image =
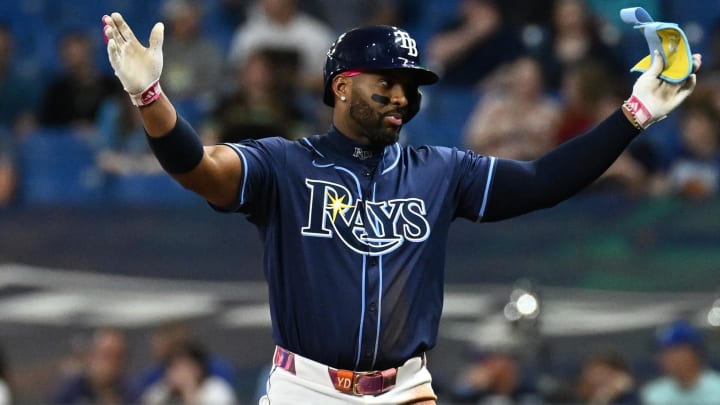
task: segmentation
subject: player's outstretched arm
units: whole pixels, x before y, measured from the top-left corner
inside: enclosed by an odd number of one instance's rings
[[[229,148],[223,146],[203,147],[196,133],[176,112],[170,101],[163,93],[159,82],[163,64],[162,46],[164,33],[163,23],[157,23],[151,31],[148,47],[144,47],[137,39],[128,25],[119,13],[113,13],[109,16],[103,16],[104,34],[107,39],[107,50],[109,59],[115,73],[135,105],[139,107],[150,145],[164,169],[185,187],[196,192],[218,207],[228,207],[233,205],[237,197],[242,171],[242,167],[239,157]]]
[[[500,159],[497,164],[488,204],[483,220],[488,221],[500,220],[543,208],[550,207],[572,196],[590,184],[606,171],[633,139],[644,129],[663,118],[684,101],[692,92],[696,83],[695,74],[690,75],[685,81],[675,84],[661,80],[659,76],[663,69],[662,58],[656,53],[652,67],[639,77],[633,87],[632,95],[618,111],[584,134],[564,143],[537,160],[526,162]],[[701,55],[693,55],[694,71],[698,70],[701,64]]]

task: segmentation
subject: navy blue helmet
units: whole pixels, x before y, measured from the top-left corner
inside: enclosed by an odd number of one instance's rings
[[[334,106],[334,97],[331,90],[332,79],[340,73],[350,70],[356,70],[367,71],[393,69],[407,69],[408,73],[413,74],[418,85],[425,85],[432,84],[438,81],[438,75],[420,65],[419,53],[416,41],[405,31],[396,27],[383,25],[376,25],[349,30],[342,34],[331,46],[327,54],[324,70],[324,103],[330,106]]]

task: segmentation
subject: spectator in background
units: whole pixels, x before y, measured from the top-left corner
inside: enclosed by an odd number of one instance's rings
[[[84,33],[75,31],[64,34],[59,42],[59,50],[61,69],[61,73],[52,79],[45,90],[40,112],[40,124],[47,126],[72,126],[81,129],[91,129],[95,122],[101,105],[106,99],[122,90],[114,77],[102,74],[98,69],[93,58],[93,44],[90,38]]]
[[[585,361],[583,365],[577,387],[578,403],[590,405],[635,405],[639,403],[639,397],[636,391],[635,381],[623,359],[617,353],[598,354]]]
[[[397,25],[398,11],[398,0],[308,0],[303,2],[305,9],[325,22],[330,25],[334,33],[338,34],[355,27],[374,24],[387,25]]]
[[[632,197],[645,197],[653,193],[654,184],[660,175],[660,165],[658,153],[654,144],[646,138],[642,138],[634,140],[604,174],[589,188],[591,191],[622,194]]]
[[[556,136],[555,144],[560,144],[584,132],[604,118],[609,111],[601,107],[605,104],[616,102],[615,94],[625,94],[626,88],[614,91],[613,87],[619,88],[620,86],[611,84],[617,81],[604,66],[593,61],[580,61],[569,66],[563,72],[561,81],[560,96],[562,104],[562,122]],[[620,95],[619,105],[623,101]],[[618,104],[614,104],[612,108],[616,108]]]
[[[229,28],[229,32],[232,32],[236,27],[245,22],[247,13],[249,6],[249,4],[255,0],[219,0],[219,12],[217,16],[217,22],[223,24],[224,28]]]
[[[521,29],[530,26],[546,26],[550,23],[552,6],[554,0],[503,0],[497,2],[503,14],[506,21],[513,26]]]
[[[624,95],[628,90],[622,81],[618,81],[604,65],[591,60],[574,63],[563,72],[560,96],[562,104],[561,122],[553,144],[560,144],[569,140],[594,126],[615,109],[622,104]],[[593,191],[614,192],[634,196],[644,196],[651,192],[651,187],[659,170],[659,158],[654,146],[647,138],[642,137],[637,139],[624,151],[607,171],[589,189]]]
[[[98,166],[105,174],[122,176],[127,175],[162,173],[162,169],[153,154],[148,144],[138,109],[132,105],[130,98],[125,95],[119,95],[106,100],[100,110],[97,123],[98,133],[95,146],[97,150],[96,158]]]
[[[601,25],[604,26],[601,30],[616,30],[618,33],[610,32],[609,35],[615,35],[624,32],[633,36],[638,36],[632,25],[625,23],[619,16],[619,11],[626,7],[641,6],[652,16],[656,18],[660,21],[665,21],[662,8],[663,0],[643,0],[636,4],[632,4],[626,0],[586,0],[588,6],[597,17]]]
[[[720,128],[718,124],[720,120],[720,114],[713,104],[710,94],[700,91],[693,97],[689,98],[679,113],[679,137],[680,149],[678,155],[672,159],[666,173],[657,183],[655,191],[660,194],[673,194],[695,199],[706,198],[716,194],[720,185]]]
[[[12,59],[13,47],[13,35],[7,26],[0,25],[0,96],[0,147],[0,208],[7,206],[11,201],[15,190],[16,174],[13,151],[13,145],[17,138],[14,134],[20,135],[29,131],[34,126],[33,101],[33,87],[19,75]]]
[[[14,195],[16,179],[16,174],[14,162],[14,157],[12,151],[12,142],[9,133],[1,128],[0,129],[0,209],[8,205],[9,205]]]
[[[172,404],[195,405],[205,404],[212,405],[228,405],[235,404],[237,400],[232,386],[226,381],[212,374],[208,367],[209,362],[206,351],[198,343],[187,341],[179,344],[172,349],[169,355],[167,366],[162,380],[155,383],[144,393],[140,402],[147,405],[168,405]]]
[[[9,405],[12,403],[12,399],[11,392],[9,387],[7,370],[6,365],[4,353],[0,349],[0,405]]]
[[[522,372],[522,366],[513,354],[504,352],[497,352],[483,355],[460,371],[453,389],[452,396],[453,400],[462,403],[469,403],[481,405],[537,403],[536,392]]]
[[[707,367],[705,359],[703,338],[701,332],[686,321],[676,321],[662,328],[656,333],[655,340],[657,346],[660,366],[664,376],[652,381],[644,386],[641,391],[642,403],[646,405],[676,405],[681,404],[704,405],[717,405],[720,400],[720,374]]]
[[[465,136],[465,142],[470,149],[482,154],[514,159],[533,159],[539,157],[553,146],[556,132],[560,123],[560,105],[545,95],[541,68],[537,60],[529,57],[521,57],[511,64],[507,73],[500,76],[502,81],[497,89],[492,90],[482,98],[470,117]]]
[[[202,132],[206,143],[212,144],[220,142],[237,142],[243,139],[257,139],[266,137],[277,136],[293,139],[306,132],[301,112],[296,109],[293,103],[293,84],[286,81],[277,65],[273,63],[273,51],[258,49],[246,57],[236,70],[237,82],[236,90],[218,102]]]
[[[218,88],[222,70],[223,60],[222,52],[215,43],[202,36],[201,27],[203,14],[202,3],[196,0],[165,0],[162,9],[162,16],[167,25],[167,33],[163,45],[164,64],[163,69],[163,88],[172,98],[181,101],[190,99],[199,101],[209,100]]]
[[[718,17],[712,25],[709,35],[708,54],[710,55],[709,72],[716,74],[714,75],[720,74],[720,17]]]
[[[301,89],[319,93],[323,87],[322,69],[328,44],[334,41],[331,29],[320,21],[306,14],[299,11],[295,0],[259,0],[256,7],[249,11],[246,23],[236,29],[231,45],[229,57],[231,63],[240,64],[257,49],[271,49],[287,52],[289,57],[295,54],[299,70],[299,79],[298,83]]]
[[[151,338],[151,350],[153,359],[155,363],[142,372],[133,385],[132,394],[133,402],[137,403],[147,394],[151,388],[162,382],[171,361],[173,350],[177,347],[182,347],[192,340],[188,326],[181,322],[172,322],[158,326],[154,331]],[[235,385],[237,380],[234,369],[229,363],[214,355],[207,356],[207,369],[210,374],[223,380],[231,386]]]
[[[709,73],[705,79],[700,89],[702,95],[708,98],[713,107],[716,111],[720,111],[720,68],[719,70]],[[720,58],[720,54],[718,54],[719,59]]]
[[[26,77],[14,63],[13,55],[14,39],[9,27],[0,24],[0,95],[0,130],[5,129],[14,134],[21,136],[30,132],[35,126],[35,111],[37,107],[39,88],[30,77]]]
[[[492,0],[460,0],[457,19],[431,38],[428,47],[428,65],[443,77],[441,85],[462,87],[475,86],[500,66],[513,60],[523,54],[522,43],[514,30],[506,24],[496,2]]]
[[[537,55],[542,60],[549,90],[553,91],[559,89],[564,71],[575,64],[582,61],[586,62],[591,61],[595,63],[602,64],[616,77],[625,77],[627,69],[621,66],[611,48],[604,43],[600,37],[597,22],[583,0],[556,0],[552,12],[552,24],[539,42],[530,47],[532,54]]]
[[[131,403],[128,389],[125,379],[127,356],[127,345],[124,333],[119,330],[110,328],[96,330],[93,336],[88,349],[85,367],[80,373],[62,382],[59,388],[52,397],[51,404],[116,404]]]

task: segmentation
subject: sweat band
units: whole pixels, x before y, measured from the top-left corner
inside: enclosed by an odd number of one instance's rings
[[[143,91],[137,94],[130,94],[131,101],[135,106],[139,107],[148,105],[154,102],[161,96],[163,92],[158,78],[158,80],[155,81]]]
[[[343,72],[340,74],[341,76],[350,77],[356,76],[364,72],[360,71],[361,70],[349,70],[344,72]]]
[[[158,137],[152,137],[147,134],[148,142],[154,154],[165,171],[175,174],[185,173],[191,171],[199,164],[203,157],[204,149],[199,137],[195,131],[185,119],[178,114],[175,127],[165,135]]]

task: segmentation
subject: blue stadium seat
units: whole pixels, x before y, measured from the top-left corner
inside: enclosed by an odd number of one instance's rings
[[[157,174],[117,176],[109,176],[106,185],[106,197],[108,203],[114,203],[136,205],[183,205],[193,203],[197,203],[199,197],[197,197],[189,191],[183,188],[169,176],[163,172]]]
[[[102,176],[96,167],[94,153],[87,143],[76,134],[68,130],[52,129],[39,132],[31,135],[20,144],[18,152],[20,175],[19,188],[20,198],[23,203],[34,205],[46,205],[50,204],[69,205],[77,205],[100,202],[102,198]]]
[[[24,69],[32,69],[39,70],[43,63],[47,62],[47,49],[54,49],[57,41],[53,31],[48,28],[44,2],[2,1],[0,7],[0,20],[9,27],[14,37],[13,56]]]
[[[427,108],[421,113],[428,115],[423,118],[429,120],[427,139],[428,144],[462,148],[464,144],[463,138],[465,126],[481,95],[475,89],[455,88],[450,88],[440,85],[423,90],[427,97]]]
[[[178,114],[185,118],[193,127],[198,128],[203,122],[206,116],[208,108],[207,109],[207,104],[201,97],[194,98],[177,98],[172,101]]]
[[[203,2],[205,12],[202,24],[202,30],[211,40],[215,41],[223,54],[227,54],[229,50],[234,32],[238,27],[230,24],[228,16],[224,15],[227,11],[220,6],[220,1],[216,0]]]
[[[459,0],[428,1],[422,3],[422,7],[417,7],[415,2],[411,0],[401,0],[401,7],[408,9],[407,22],[403,28],[407,29],[421,48],[425,47],[432,36],[447,24],[457,19],[460,15]]]

